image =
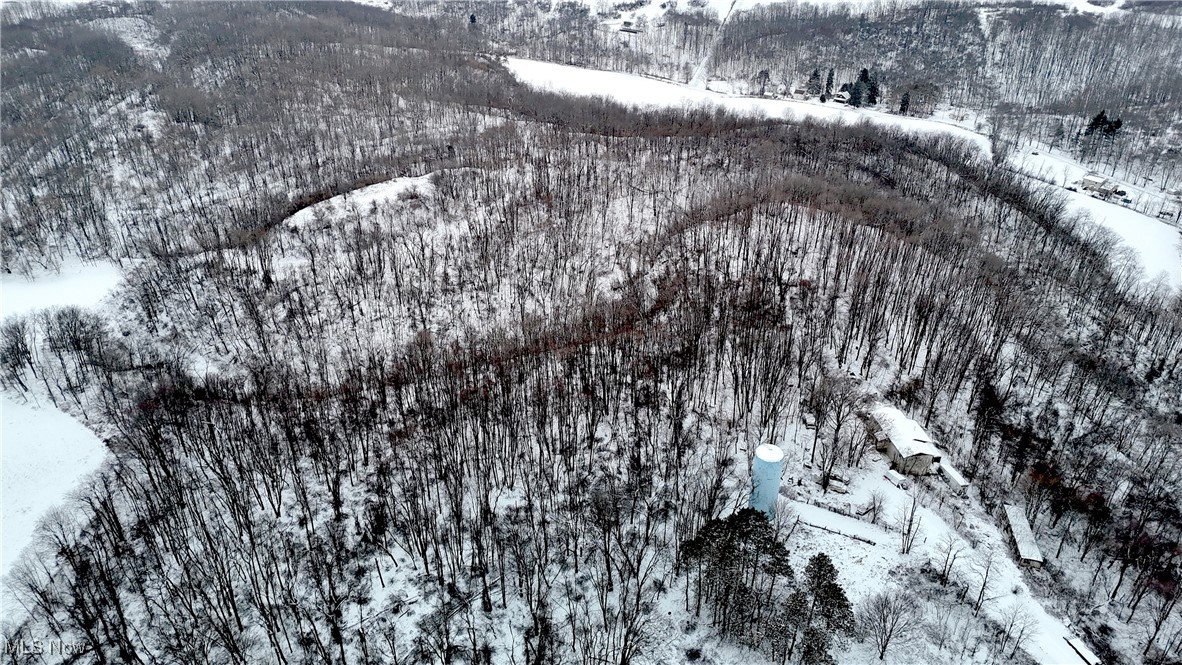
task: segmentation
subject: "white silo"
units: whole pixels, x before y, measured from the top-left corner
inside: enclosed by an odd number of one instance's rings
[[[770,517],[774,514],[784,463],[784,452],[779,446],[768,444],[762,444],[756,448],[752,471],[752,493],[750,503],[750,507],[763,512]]]

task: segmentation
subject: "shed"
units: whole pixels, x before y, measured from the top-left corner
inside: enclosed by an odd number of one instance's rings
[[[938,469],[941,475],[949,487],[957,494],[963,494],[969,485],[968,481],[950,464],[946,461],[941,461],[938,465]]]
[[[836,102],[846,104],[848,104],[850,100],[850,94],[845,91],[839,91],[833,95],[832,99]]]
[[[895,486],[906,491],[910,489],[910,484],[906,477],[895,471],[891,470],[887,470],[883,477]]]
[[[1103,665],[1101,660],[1080,638],[1068,638],[1064,638],[1071,647],[1081,658],[1086,665]]]
[[[1027,567],[1038,568],[1042,567],[1044,560],[1035,540],[1034,535],[1022,509],[1016,506],[1007,504],[1003,508],[1011,535],[1019,558],[1019,565]]]
[[[875,438],[882,443],[881,449],[886,453],[893,467],[904,473],[915,475],[925,475],[929,473],[932,464],[941,461],[941,454],[930,437],[919,424],[894,407],[881,406],[872,410],[870,415],[878,423],[882,433]],[[886,436],[884,442],[881,434]]]

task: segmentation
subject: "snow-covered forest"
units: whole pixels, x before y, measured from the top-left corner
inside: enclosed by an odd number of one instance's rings
[[[47,499],[26,547],[0,569],[2,662],[103,663],[581,663],[1085,663],[1073,640],[1107,663],[1178,662],[1182,655],[1182,247],[1177,233],[1182,11],[1174,4],[1119,2],[1091,10],[1021,2],[824,5],[733,3],[538,3],[489,1],[366,5],[337,2],[4,4],[0,250],[5,274],[0,350],[5,475]],[[935,474],[899,480],[876,445],[873,410],[885,404],[918,421],[970,486],[961,494]],[[87,472],[69,491],[12,469],[44,445],[35,423],[43,418],[56,456],[79,422],[97,437],[77,444]],[[761,443],[781,447],[785,466],[774,517],[749,509],[753,455]],[[1046,563],[1021,568],[1003,506],[1020,506]],[[585,69],[546,70],[537,60],[641,76],[604,79]],[[1114,193],[1087,190],[1092,170]]]

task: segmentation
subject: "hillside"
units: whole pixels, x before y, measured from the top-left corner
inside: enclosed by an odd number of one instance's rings
[[[1107,112],[1129,119],[1102,144],[1082,135],[1053,145],[1033,125],[1094,115],[1092,98],[1069,108],[1053,93],[1001,124],[1007,66],[995,52],[988,81],[949,87],[928,109],[899,113],[902,63],[880,65],[883,103],[858,107],[743,88],[769,57],[790,65],[761,81],[773,87],[815,67],[783,59],[792,39],[756,54],[733,45],[748,30],[777,30],[813,10],[840,29],[931,21],[931,59],[943,40],[970,54],[977,37],[954,38],[957,20],[997,20],[994,36],[1051,19],[1111,35],[1148,80],[1171,85],[1170,50],[1127,40],[1175,34],[1175,16],[1124,2],[1102,13],[1004,3],[850,8],[740,3],[722,26],[708,6],[412,2],[392,8],[336,2],[5,5],[3,12],[3,301],[0,327],[5,535],[0,622],[14,664],[42,644],[47,663],[156,663],[1066,663],[1088,648],[1108,663],[1175,662],[1182,657],[1178,546],[1182,525],[1182,246],[1167,214],[1177,159],[1169,150],[1171,90]],[[900,479],[875,414],[895,406],[969,484],[963,493],[936,473]],[[749,510],[755,448],[767,443],[785,452],[773,516]],[[1005,505],[1027,518],[1044,565],[1025,568],[1012,543]],[[1118,194],[1101,201],[1080,188],[1096,169]],[[1126,85],[1093,70],[1061,88]],[[619,42],[619,28],[640,18],[662,25]],[[705,62],[706,86],[694,87],[686,64]],[[1048,51],[1070,51],[1074,38],[1055,33]]]

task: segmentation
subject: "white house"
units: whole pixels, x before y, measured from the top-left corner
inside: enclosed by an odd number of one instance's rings
[[[874,434],[876,446],[888,456],[893,467],[904,473],[915,475],[925,475],[929,473],[932,464],[941,460],[941,454],[930,437],[918,423],[908,417],[896,408],[884,405],[871,410],[870,415],[881,431]]]
[[[845,91],[839,91],[833,95],[832,99],[836,102],[844,104],[848,104],[850,100],[850,94]]]

